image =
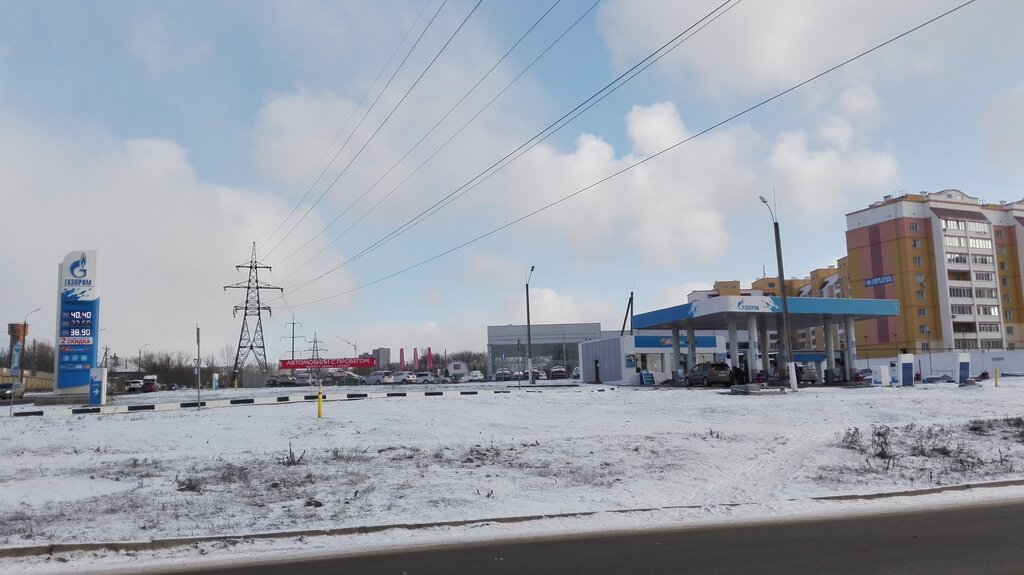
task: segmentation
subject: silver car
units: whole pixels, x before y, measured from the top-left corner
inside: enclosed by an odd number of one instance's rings
[[[11,401],[13,394],[13,398],[18,399],[22,398],[24,396],[25,388],[24,384],[19,382],[12,383],[0,383],[0,399]]]
[[[416,379],[416,383],[423,384],[430,384],[435,383],[435,378],[431,373],[427,372],[417,372],[415,375]]]

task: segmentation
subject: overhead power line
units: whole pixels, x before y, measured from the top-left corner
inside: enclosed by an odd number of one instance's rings
[[[441,48],[437,52],[406,92],[353,156],[337,175],[292,227],[275,245],[267,254],[269,256],[288,237],[293,233],[298,226],[312,211],[346,172],[393,116],[437,60],[458,34],[483,1],[478,1]]]
[[[519,223],[583,193],[693,140],[768,104],[808,84],[911,34],[972,4],[978,0],[967,1],[835,65],[722,120],[715,123],[688,137],[643,158],[590,184],[491,230],[428,258],[377,279],[337,294],[293,305],[292,307],[304,307],[353,293],[400,275],[443,257]]]
[[[301,251],[325,232],[346,214],[389,175],[445,121],[536,28],[555,8],[562,0],[556,0],[483,75],[476,82],[444,115],[440,118],[389,168],[371,185],[356,198],[338,215],[313,236],[275,265],[279,265]],[[285,278],[290,276],[309,263],[342,237],[370,211],[374,210],[379,203],[364,214],[351,226],[344,231],[305,262],[290,272]],[[399,186],[395,186],[382,200],[390,196]],[[463,125],[463,129],[478,116],[479,111],[470,121]],[[438,152],[445,147],[451,138],[438,148]],[[587,11],[592,10],[600,0],[597,1]],[[436,155],[437,151],[429,157]],[[488,108],[489,104],[482,109]]]
[[[469,180],[369,246],[324,273],[288,289],[293,293],[321,279],[389,242],[464,195],[558,131],[570,122],[605,98],[634,77],[730,10],[743,0],[727,0],[604,86],[585,100]]]
[[[384,72],[390,65],[400,49],[423,16],[431,0],[429,0],[424,5],[414,22],[410,25],[402,39],[395,47],[388,59],[380,69],[374,79],[363,93],[359,101],[351,111],[343,124],[338,130],[331,142],[324,150],[316,162],[312,165],[307,173],[302,179],[286,202],[285,209],[289,205],[323,160],[345,130],[354,116],[382,76]],[[270,241],[291,217],[302,202],[308,197],[316,183],[322,177],[333,161],[333,158],[323,169],[317,179],[307,190],[301,199],[296,203],[273,231],[268,236],[266,233],[272,223],[268,224],[267,229],[260,233],[261,238],[266,235],[265,240],[259,244],[260,250]],[[392,79],[402,67],[412,50],[405,57],[394,73]],[[381,91],[379,98],[387,88],[387,84]],[[373,108],[372,104],[366,113]],[[429,27],[429,22],[424,31]]]

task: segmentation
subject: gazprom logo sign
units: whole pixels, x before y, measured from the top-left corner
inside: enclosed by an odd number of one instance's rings
[[[740,311],[761,311],[761,305],[748,303],[741,299],[737,303],[736,308]]]
[[[871,287],[889,284],[891,284],[895,282],[892,274],[883,275],[863,280],[865,287]]]
[[[89,276],[88,270],[89,260],[86,253],[81,253],[79,257],[70,261],[67,265],[67,274],[64,278],[63,285],[67,287],[92,287],[93,281]]]

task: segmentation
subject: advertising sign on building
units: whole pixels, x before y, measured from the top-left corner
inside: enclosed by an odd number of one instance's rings
[[[371,357],[361,357],[359,358],[330,358],[308,359],[281,359],[279,362],[280,369],[299,369],[322,368],[348,368],[373,367],[377,364],[375,358]]]
[[[98,349],[100,289],[97,250],[71,251],[60,265],[58,290],[59,296],[59,307],[57,333],[56,376],[55,392],[60,393],[87,393],[90,385],[90,371],[97,366]]]
[[[888,274],[880,276],[871,278],[864,280],[865,287],[872,287],[882,285],[891,284],[895,282],[892,274]]]

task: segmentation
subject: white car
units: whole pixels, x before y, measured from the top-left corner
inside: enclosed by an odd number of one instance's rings
[[[417,372],[415,375],[416,379],[416,383],[423,384],[430,384],[435,383],[435,378],[431,373],[427,372]]]
[[[142,380],[128,380],[125,385],[126,391],[129,393],[133,393],[140,392],[142,388],[143,382]]]
[[[471,382],[481,382],[485,381],[484,375],[481,371],[477,370],[469,371],[466,381]]]
[[[395,381],[391,371],[374,371],[366,377],[363,381],[364,384],[372,385],[383,384],[391,384]]]
[[[413,372],[405,371],[397,371],[392,374],[393,383],[398,384],[402,384],[417,383],[417,376]]]

